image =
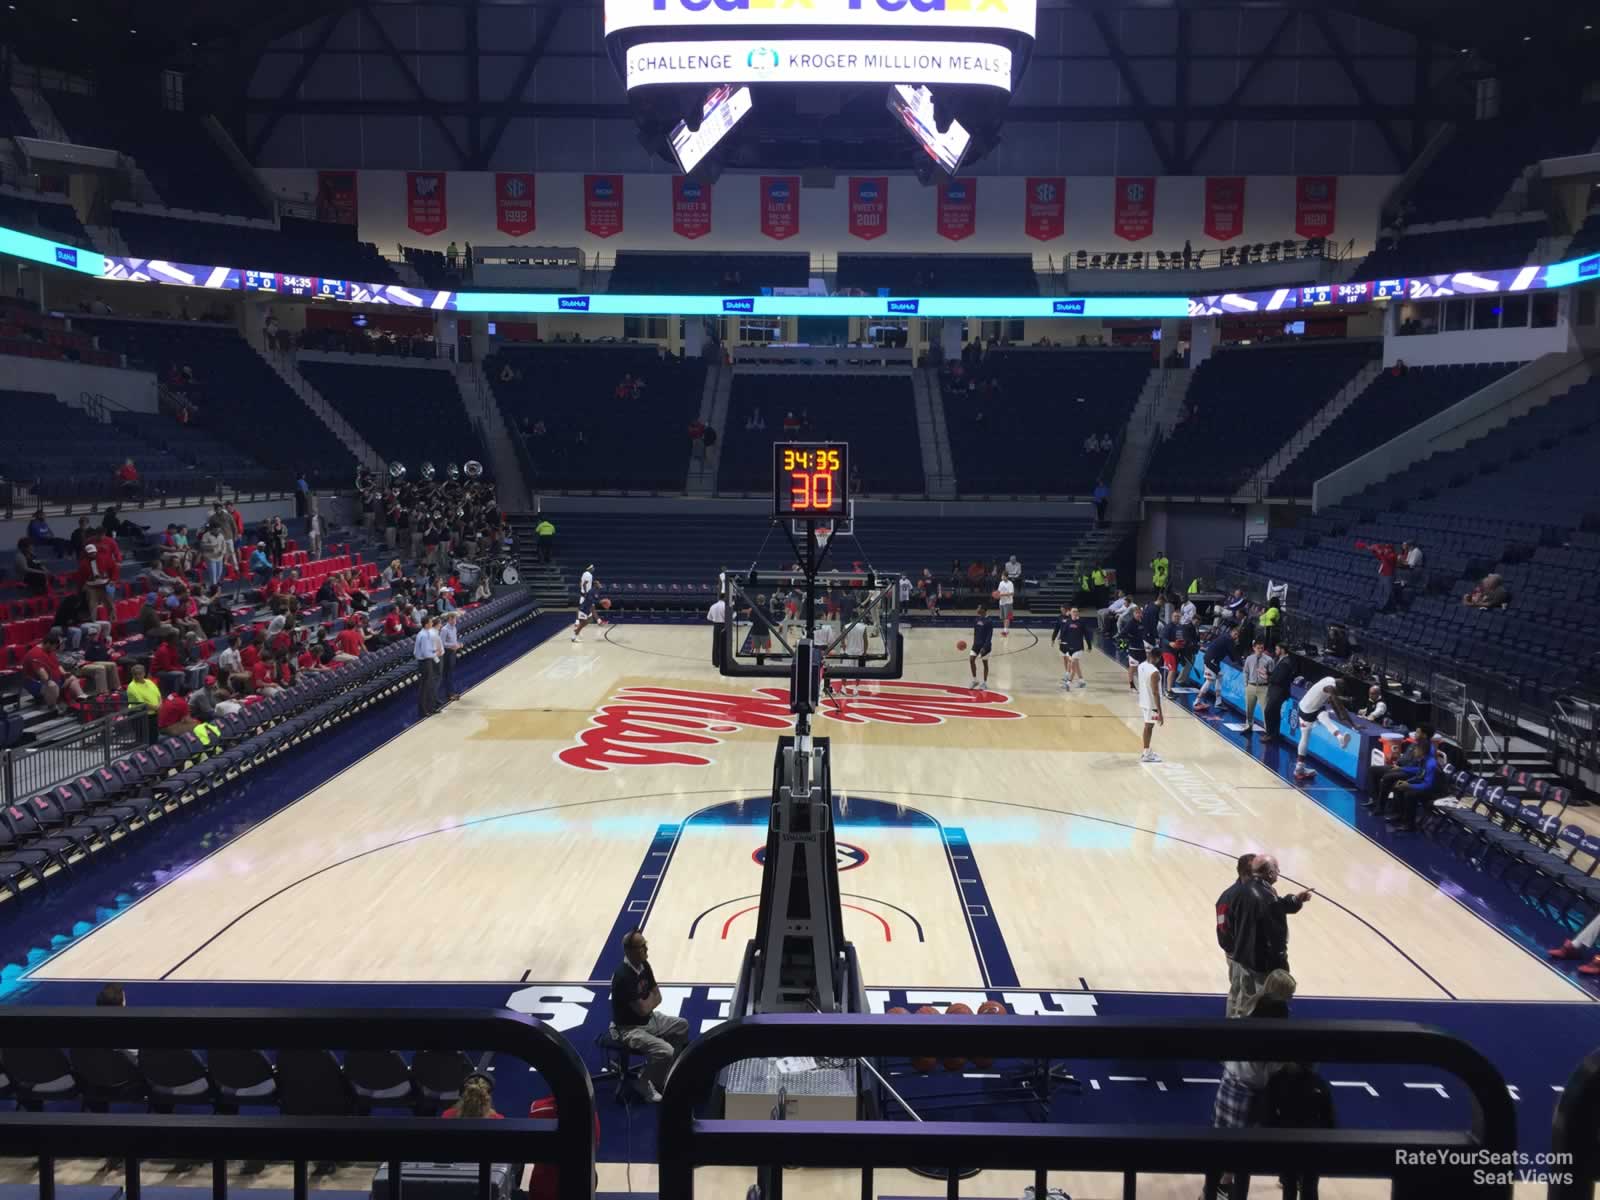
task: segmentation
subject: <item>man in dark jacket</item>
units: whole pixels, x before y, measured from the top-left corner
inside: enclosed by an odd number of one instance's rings
[[[1274,663],[1269,672],[1266,697],[1263,708],[1265,724],[1264,738],[1269,742],[1277,740],[1281,735],[1281,709],[1289,698],[1295,675],[1296,664],[1281,642],[1273,646]]]
[[[1231,959],[1246,977],[1241,986],[1252,1000],[1264,984],[1267,975],[1275,969],[1287,969],[1288,915],[1299,912],[1314,894],[1310,889],[1293,895],[1279,896],[1273,888],[1279,877],[1277,860],[1270,855],[1256,858],[1252,877],[1248,885],[1240,889],[1229,910],[1229,921],[1233,928]]]
[[[1233,956],[1236,929],[1234,908],[1242,891],[1251,885],[1258,856],[1253,851],[1237,857],[1237,879],[1217,897],[1215,907],[1217,939],[1228,966],[1230,986],[1226,1004],[1226,1016],[1231,1018],[1244,1016],[1255,993],[1245,989],[1246,979],[1245,973]]]

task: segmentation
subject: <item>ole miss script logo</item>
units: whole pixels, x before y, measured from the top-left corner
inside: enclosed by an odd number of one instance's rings
[[[786,688],[764,688],[743,694],[648,686],[627,687],[592,717],[590,727],[577,734],[577,743],[557,753],[557,761],[584,771],[603,771],[622,766],[709,765],[712,761],[701,748],[715,746],[742,728],[784,731],[794,726]],[[1002,693],[953,685],[894,680],[871,692],[851,696],[843,706],[828,704],[821,719],[851,725],[874,723],[934,727],[950,720],[1020,720],[1024,714],[1005,707],[1009,698]]]

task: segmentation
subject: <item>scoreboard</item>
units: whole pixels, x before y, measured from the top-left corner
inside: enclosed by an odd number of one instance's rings
[[[841,518],[848,514],[848,443],[775,443],[773,447],[774,482],[773,499],[775,517],[808,518]]]
[[[320,298],[342,300],[347,299],[348,285],[345,280],[266,271],[246,270],[242,273],[243,291],[274,294],[300,298]]]

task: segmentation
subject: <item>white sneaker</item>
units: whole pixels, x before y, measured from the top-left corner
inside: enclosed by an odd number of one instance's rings
[[[580,643],[580,638],[576,635],[572,635],[571,642],[576,643]]]
[[[1080,679],[1077,682],[1076,686],[1081,689],[1087,687],[1086,681]]]
[[[1140,761],[1146,763],[1157,763],[1162,761],[1158,755],[1152,750],[1144,750],[1141,754]]]
[[[1340,731],[1335,735],[1338,743],[1341,749],[1346,748],[1350,741],[1350,735],[1346,732]]]
[[[970,682],[970,688],[975,690],[980,688],[980,682],[974,677]]]
[[[644,1090],[644,1098],[648,1104],[659,1104],[662,1100],[662,1095],[652,1082],[645,1080],[641,1080]]]

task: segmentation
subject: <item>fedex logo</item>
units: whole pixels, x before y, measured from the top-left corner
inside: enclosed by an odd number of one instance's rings
[[[56,246],[54,252],[57,263],[66,266],[75,268],[78,264],[77,249],[61,246]]]
[[[722,302],[722,311],[726,313],[754,313],[754,298],[725,298]]]
[[[1578,265],[1578,277],[1583,278],[1592,278],[1600,275],[1600,255],[1581,261]]]
[[[565,311],[586,312],[590,310],[590,296],[563,296],[558,298],[558,311]]]
[[[1085,311],[1085,301],[1081,299],[1070,299],[1052,301],[1052,313],[1057,315],[1083,316]]]
[[[915,299],[890,299],[887,303],[887,311],[891,314],[914,315],[918,312],[919,301]]]

